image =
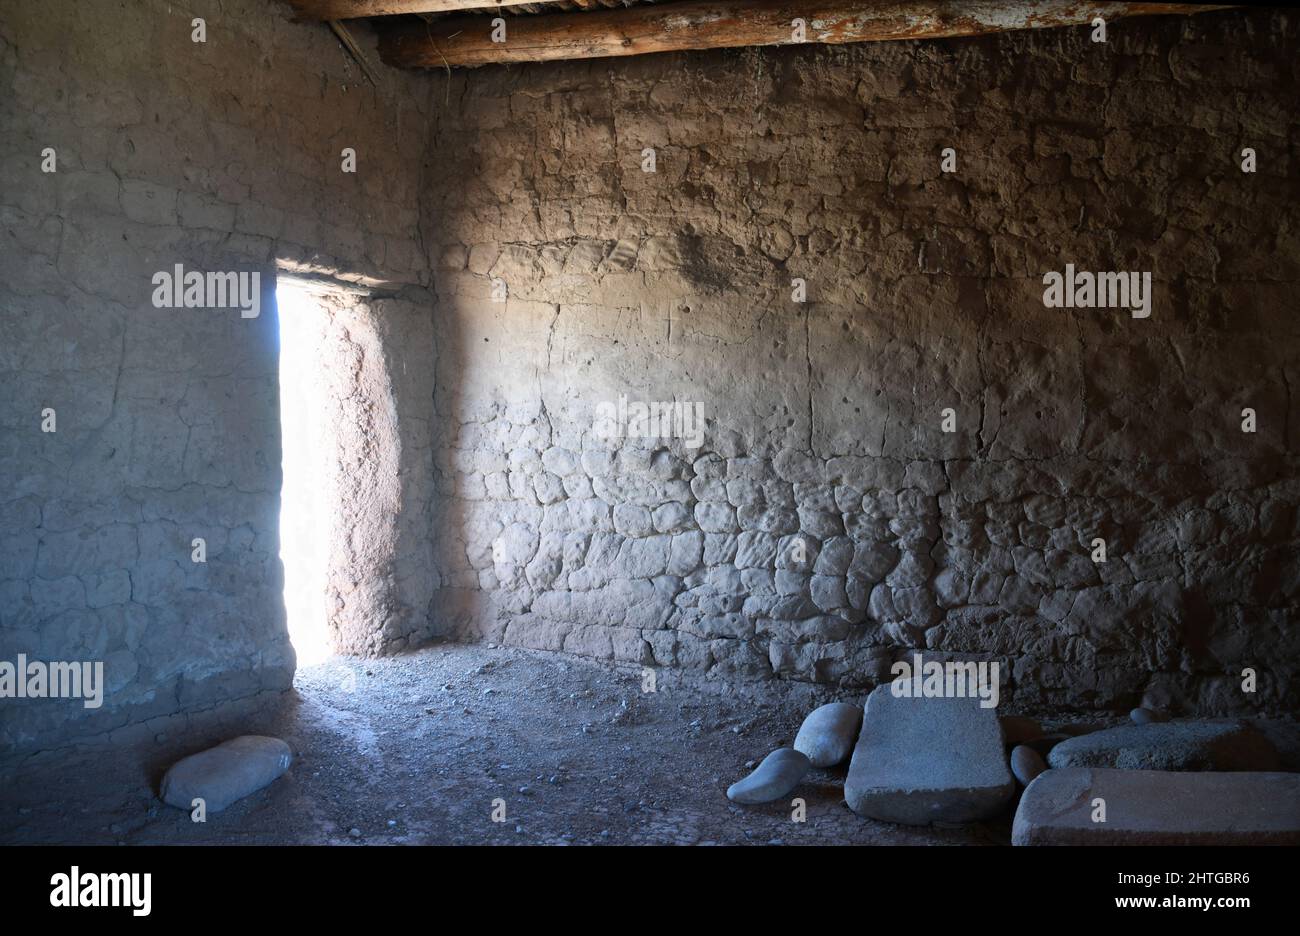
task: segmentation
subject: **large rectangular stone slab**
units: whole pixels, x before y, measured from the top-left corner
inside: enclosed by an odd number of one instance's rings
[[[1201,772],[1072,768],[1046,770],[1029,785],[1022,797],[1013,824],[1012,842],[1016,845],[1235,845],[1300,844],[1300,774],[1276,772]],[[1104,801],[1105,822],[1094,821],[1097,799]]]
[[[845,784],[845,797],[849,806],[860,815],[879,820],[918,825],[940,822],[969,822],[994,816],[1003,809],[1016,788],[1007,761],[995,708],[982,708],[975,698],[895,698],[888,684],[876,688],[867,699],[863,723]]]

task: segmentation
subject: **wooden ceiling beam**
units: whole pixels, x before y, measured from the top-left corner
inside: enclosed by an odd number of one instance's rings
[[[958,37],[1012,30],[1089,24],[1099,15],[1109,22],[1126,16],[1194,13],[1228,7],[1195,4],[1102,2],[1091,0],[801,0],[690,0],[683,2],[633,6],[625,9],[508,18],[504,42],[493,41],[492,16],[464,16],[426,22],[381,24],[380,55],[387,64],[398,67],[449,67],[627,56],[670,51],[795,44],[792,23],[797,19],[804,21],[805,42],[838,44],[868,41]]]
[[[295,19],[301,21],[324,21],[354,19],[366,17],[418,13],[484,12],[503,7],[528,5],[538,0],[285,0],[296,12]]]

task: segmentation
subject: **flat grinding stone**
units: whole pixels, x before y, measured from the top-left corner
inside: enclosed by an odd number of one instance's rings
[[[864,720],[845,784],[845,801],[859,815],[890,822],[919,825],[937,822],[961,823],[987,818],[1001,812],[1015,791],[1015,782],[1010,774],[995,708],[982,708],[976,698],[895,698],[888,684],[877,687],[867,699]]]
[[[788,795],[812,767],[806,755],[790,748],[781,748],[768,755],[750,775],[730,786],[727,791],[728,799],[743,804],[759,804],[775,801]]]
[[[1217,722],[1185,721],[1122,726],[1106,729],[1062,742],[1051,749],[1047,761],[1052,768],[1085,767],[1180,771],[1274,771],[1280,767],[1277,751],[1265,736],[1245,723],[1237,721]]]
[[[1024,792],[1013,822],[1012,841],[1014,845],[1261,845],[1300,844],[1300,774],[1279,772],[1202,772],[1069,768],[1048,770],[1037,777]],[[1093,822],[1094,800],[1105,800],[1106,822]]]
[[[160,794],[165,803],[189,811],[195,798],[204,799],[208,813],[219,812],[234,802],[270,784],[288,769],[293,755],[289,746],[280,739],[264,736],[249,735],[235,738],[209,749],[180,760],[169,769],[162,780]]]
[[[850,757],[862,723],[863,711],[860,706],[848,703],[837,702],[821,706],[808,715],[799,729],[793,746],[795,750],[804,753],[814,767],[823,768],[839,765]]]

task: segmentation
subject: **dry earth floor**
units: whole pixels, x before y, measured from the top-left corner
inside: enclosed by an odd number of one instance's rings
[[[298,672],[295,693],[270,729],[292,745],[297,757],[287,776],[200,824],[157,799],[157,783],[163,768],[146,751],[95,752],[11,773],[0,800],[0,843],[400,844],[1005,844],[1011,820],[953,829],[903,827],[860,819],[842,801],[843,770],[814,772],[794,793],[807,801],[806,822],[793,822],[789,802],[744,808],[727,801],[724,790],[773,748],[790,744],[803,715],[820,700],[807,685],[767,684],[757,698],[742,688],[673,683],[661,672],[655,693],[642,692],[641,671],[537,652],[480,645],[443,645],[402,656],[370,661],[340,658]],[[505,801],[506,822],[491,821],[497,799]]]

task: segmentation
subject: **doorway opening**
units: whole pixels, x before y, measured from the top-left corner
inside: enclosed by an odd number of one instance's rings
[[[301,668],[324,662],[332,655],[373,656],[380,653],[402,623],[395,588],[402,487],[397,411],[378,306],[367,291],[333,282],[281,275],[276,290],[280,331],[279,377],[281,406],[282,474],[280,533],[288,632]]]
[[[325,411],[319,404],[322,389],[320,377],[328,315],[321,293],[306,282],[281,276],[277,279],[276,298],[279,317],[279,375],[282,472],[280,523],[280,552],[284,573],[284,596],[289,637],[301,668],[324,662],[333,652],[327,621],[326,598],[330,504],[326,485],[327,465],[332,455]]]

